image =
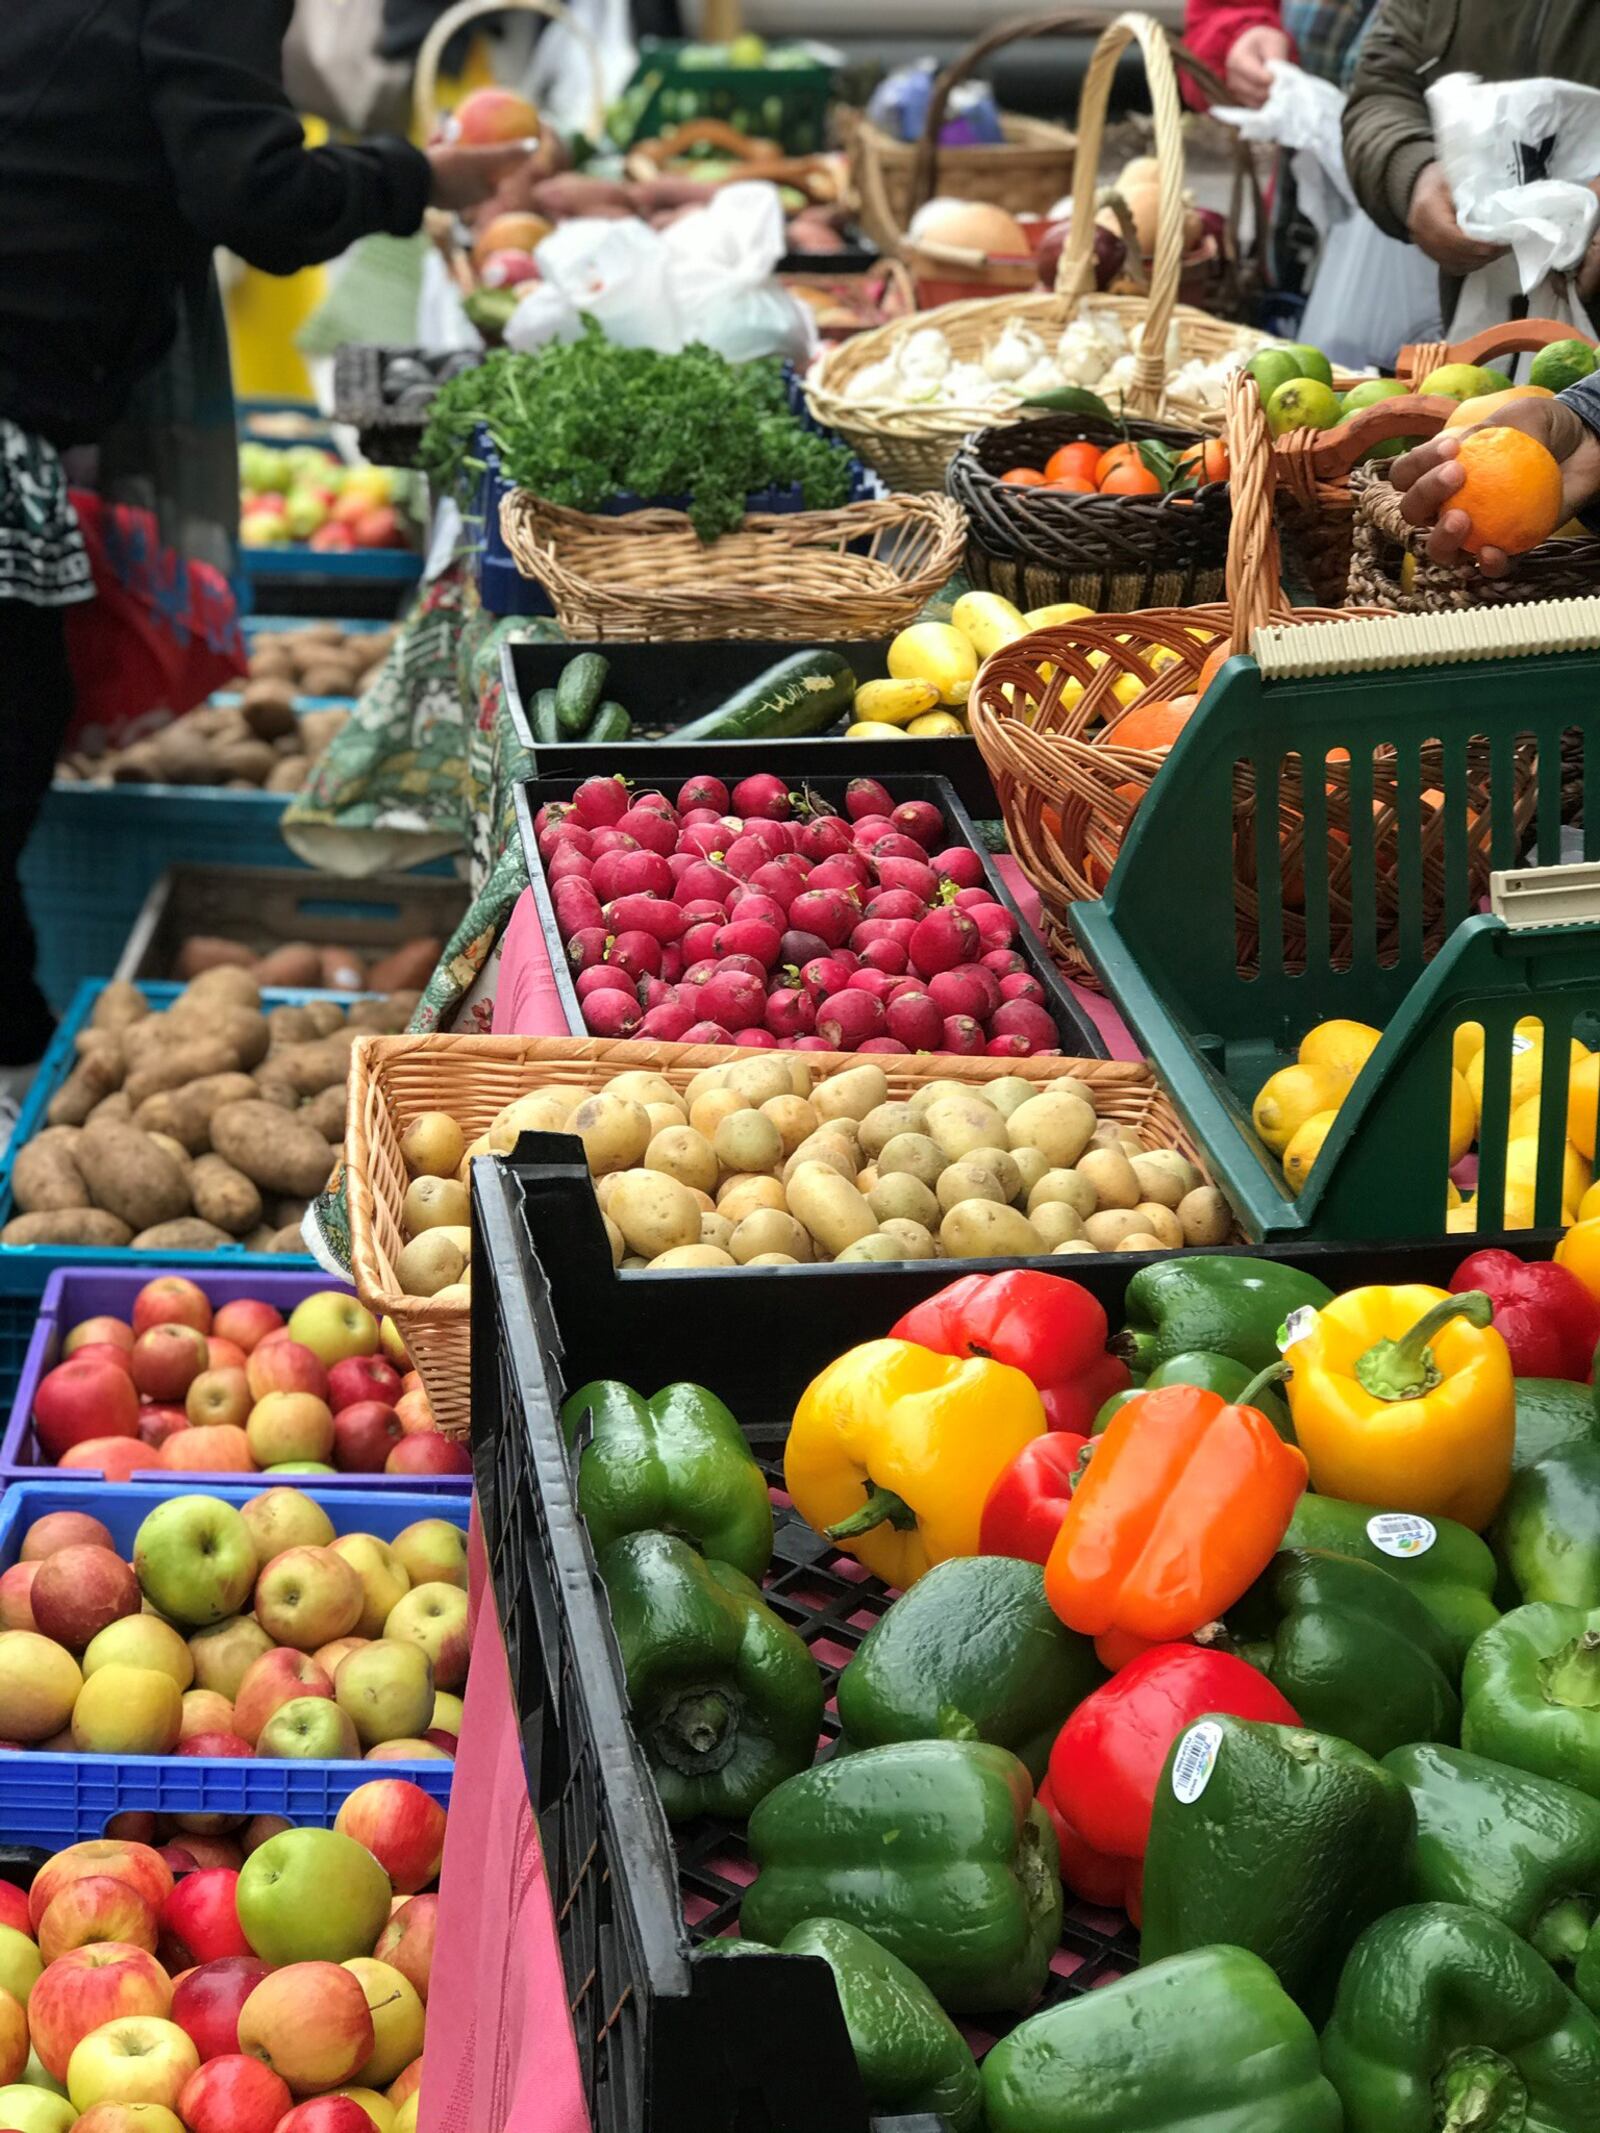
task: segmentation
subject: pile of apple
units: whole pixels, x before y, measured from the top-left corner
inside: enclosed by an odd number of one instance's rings
[[[840,815],[811,793],[792,794],[778,776],[758,773],[729,788],[715,776],[690,777],[672,802],[657,790],[630,794],[624,779],[594,777],[579,787],[570,805],[548,804],[536,816],[538,842],[588,1030],[598,1036],[820,1050],[1022,1057],[1061,1050],[1042,987],[1013,946],[1016,916],[989,893],[979,855],[965,844],[947,844],[944,817],[928,800],[897,804],[879,781],[851,779]]]
[[[215,1309],[201,1287],[183,1276],[153,1278],[137,1293],[129,1321],[101,1315],[72,1326],[63,1343],[64,1359],[41,1378],[33,1400],[32,1423],[42,1455],[62,1468],[99,1470],[116,1482],[152,1468],[191,1473],[357,1473],[427,1479],[471,1473],[468,1451],[440,1432],[424,1389],[391,1322],[378,1322],[349,1291],[327,1290],[304,1298],[286,1320],[265,1300],[236,1298]]]
[[[281,451],[255,442],[240,446],[240,540],[245,547],[272,548],[301,542],[320,552],[348,552],[358,549],[404,548],[414,544],[401,510],[406,476],[372,465],[347,466],[335,453],[304,445]]]
[[[17,1560],[0,1575],[0,1750],[275,1759],[436,1759],[455,1751],[469,1648],[465,1531],[446,1519],[417,1520],[390,1542],[360,1531],[338,1535],[322,1505],[292,1487],[276,1487],[238,1507],[206,1493],[180,1494],[156,1503],[137,1529],[130,1563],[118,1552],[109,1529],[88,1511],[52,1511],[28,1525]]]
[[[438,1895],[423,1892],[439,1874],[446,1810],[410,1781],[389,1779],[363,1784],[343,1801],[332,1831],[260,1816],[236,1840],[191,1835],[163,1848],[115,1836],[74,1844],[45,1862],[27,1891],[0,1881],[0,2124],[10,2133],[368,2133],[415,2133]]]

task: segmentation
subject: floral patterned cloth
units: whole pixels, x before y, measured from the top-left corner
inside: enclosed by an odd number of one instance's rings
[[[0,415],[0,599],[14,599],[39,607],[63,607],[95,597],[89,556],[69,495],[65,472],[54,446]]]

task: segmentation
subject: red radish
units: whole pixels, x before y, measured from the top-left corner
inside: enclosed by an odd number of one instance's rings
[[[983,863],[979,853],[967,846],[952,846],[933,854],[930,863],[940,876],[955,883],[958,889],[981,886],[985,879]]]
[[[848,988],[825,999],[818,1008],[816,1033],[837,1050],[856,1051],[867,1039],[885,1032],[885,1011],[881,1002],[868,993]]]
[[[801,842],[802,824],[792,819],[769,822],[766,826],[781,839],[781,856],[802,857]]]
[[[725,922],[726,912],[720,900],[713,897],[690,899],[681,905],[686,923],[693,924],[708,920],[718,925]]]
[[[852,846],[858,852],[864,854],[869,853],[873,844],[881,836],[894,834],[892,824],[887,816],[864,817],[852,826]]]
[[[985,1046],[986,1055],[996,1057],[1023,1057],[1032,1055],[1032,1048],[1025,1036],[1014,1034],[1003,1034],[989,1039]]]
[[[653,809],[634,804],[619,820],[617,828],[634,838],[640,845],[663,855],[675,849],[677,841],[677,828],[675,823]]]
[[[634,988],[636,996],[646,1011],[663,1003],[676,1000],[676,987],[663,976],[645,975],[638,980]]]
[[[626,781],[619,777],[595,777],[587,780],[577,788],[573,801],[573,813],[582,824],[591,828],[615,824],[628,809]]]
[[[809,1051],[826,1052],[832,1049],[826,1041],[812,1034],[807,1034],[788,1041],[788,1048],[797,1051]]]
[[[534,827],[537,834],[542,834],[546,828],[565,819],[569,811],[568,803],[543,803],[537,811],[534,818]]]
[[[858,954],[874,941],[886,939],[908,948],[917,920],[909,918],[873,918],[864,920],[852,931],[850,947]]]
[[[1044,989],[1037,979],[1025,971],[1007,974],[999,978],[1001,1002],[1022,999],[1044,1006],[1046,997]]]
[[[708,808],[719,813],[725,811],[729,804],[728,790],[722,781],[713,776],[701,774],[690,778],[681,786],[677,798],[679,812],[686,813],[692,809]]]
[[[666,899],[635,894],[621,896],[604,907],[604,920],[616,932],[635,930],[649,933],[664,943],[680,939],[687,930],[687,922],[680,906]]]
[[[605,960],[635,977],[660,974],[662,943],[653,935],[636,929],[614,935]]]
[[[666,860],[675,893],[677,885],[691,866],[699,863],[700,855],[679,850],[668,855]]]
[[[661,977],[669,983],[675,983],[681,975],[686,962],[681,942],[670,942],[663,945]]]
[[[717,1044],[726,1045],[732,1042],[732,1033],[717,1022],[701,1019],[682,1032],[681,1041],[698,1044]]]
[[[618,855],[616,870],[619,895],[671,896],[675,878],[668,860],[660,852],[646,850]]]
[[[858,1051],[866,1053],[883,1053],[906,1054],[910,1048],[902,1042],[890,1036],[879,1036],[867,1040],[857,1047]]]
[[[730,840],[728,833],[720,822],[714,821],[710,823],[698,823],[681,829],[678,836],[678,849],[706,857],[724,853]]]
[[[714,959],[716,938],[721,929],[720,921],[714,920],[698,921],[687,929],[680,942],[686,959],[686,968],[700,961]]]
[[[817,934],[832,947],[841,946],[849,937],[858,919],[857,908],[842,891],[830,889],[808,890],[794,900],[789,912],[790,923],[796,928]]]
[[[974,909],[995,903],[995,898],[986,884],[972,887],[959,889],[951,899],[958,908],[967,909]]]
[[[724,856],[728,867],[733,874],[746,881],[774,855],[766,839],[749,832],[739,834],[728,847]]]
[[[747,1048],[775,1048],[778,1040],[771,1031],[762,1026],[750,1025],[736,1032],[733,1040],[736,1046]]]
[[[988,951],[1009,946],[1016,933],[1016,919],[1008,909],[997,904],[974,907],[969,913],[977,925],[984,950]]]
[[[603,925],[600,903],[588,883],[562,883],[553,891],[552,902],[556,918],[564,936],[568,938],[583,927]]]
[[[1060,1039],[1053,1020],[1043,1007],[1029,1000],[1013,999],[1002,1004],[990,1018],[989,1031],[991,1036],[1022,1035],[1034,1050],[1059,1048]]]
[[[766,967],[753,955],[741,950],[718,954],[715,958],[716,970],[720,972],[733,972],[749,976],[764,985],[766,979]]]
[[[688,862],[673,889],[674,899],[684,905],[711,904],[720,914],[738,879],[725,868],[697,855],[687,855]],[[703,912],[696,915],[711,915]]]
[[[592,852],[592,838],[589,831],[573,821],[553,825],[539,835],[538,844],[542,857],[548,858],[559,850],[569,849],[589,857]]]
[[[969,915],[952,905],[943,907],[918,922],[910,944],[911,965],[918,974],[927,977],[974,959],[978,950],[980,937],[976,923]]]
[[[976,964],[963,964],[933,974],[928,981],[929,994],[943,1015],[966,1015],[980,1021],[987,1021],[1001,1002],[998,983],[993,974]]]
[[[771,773],[758,773],[741,780],[732,790],[730,801],[732,811],[747,817],[786,818],[793,813],[793,802],[785,781]]]
[[[852,852],[833,856],[812,867],[806,886],[812,890],[836,890],[848,894],[862,893],[872,885],[873,878],[871,866],[863,857]]]
[[[717,974],[721,966],[715,957],[709,955],[703,958],[692,961],[687,964],[681,982],[686,985],[695,986],[701,985]]]
[[[869,857],[879,866],[885,860],[893,858],[908,860],[920,865],[925,864],[926,855],[915,840],[897,831],[892,830],[875,839],[869,848]]]
[[[743,921],[754,921],[771,926],[781,934],[787,926],[786,907],[773,897],[748,886],[738,886],[728,901],[728,918]]]
[[[859,950],[864,964],[872,970],[883,973],[891,977],[905,973],[908,962],[908,950],[902,943],[889,939],[880,939],[869,943]]]
[[[767,861],[749,877],[749,887],[767,895],[786,912],[796,897],[806,886],[806,869],[796,854],[785,854],[778,858]]]
[[[940,810],[930,802],[923,800],[903,802],[892,810],[891,819],[897,831],[913,839],[925,849],[930,849],[944,831],[944,821]]]
[[[905,975],[894,978],[886,998],[892,999],[907,993],[928,997],[928,983],[915,975]]]
[[[812,1032],[815,1022],[815,1002],[807,992],[799,988],[782,987],[773,991],[767,998],[764,1020],[766,1027],[778,1037],[786,1039]]]
[[[637,1002],[630,992],[604,990],[592,994],[582,1003],[585,1028],[591,1033],[602,1037],[625,1038],[632,1036],[639,1028],[643,1017]]]
[[[820,956],[806,964],[800,971],[801,984],[818,1001],[844,989],[855,965],[838,954]]]
[[[761,920],[737,917],[717,930],[714,939],[713,952],[720,957],[738,954],[753,958],[765,970],[771,970],[778,962],[781,936],[776,928]]]
[[[847,982],[846,990],[860,990],[879,1000],[883,999],[891,980],[889,975],[866,967],[853,972]]]
[[[879,883],[884,890],[908,890],[924,904],[931,903],[938,895],[939,877],[922,861],[893,856],[878,859],[877,870]]]
[[[947,1052],[964,1055],[977,1055],[983,1053],[985,1046],[984,1033],[980,1025],[969,1016],[950,1016],[944,1020],[941,1048]]]
[[[638,1035],[647,1039],[671,1042],[679,1040],[692,1025],[693,1011],[677,1001],[663,1003],[647,1011],[640,1022]]]
[[[913,1050],[935,1050],[942,1044],[944,1019],[927,993],[901,993],[888,1000],[886,1007],[886,1032]]]
[[[621,880],[621,870],[624,859],[637,855],[631,852],[608,851],[597,856],[590,864],[589,882],[603,905],[625,892]]]
[[[575,930],[567,941],[567,958],[575,971],[581,971],[603,962],[610,937],[603,926],[586,926]]]
[[[645,807],[664,814],[676,820],[677,811],[672,802],[659,789],[651,788],[638,793],[632,803],[636,806]]]
[[[546,862],[545,871],[547,879],[552,885],[564,879],[573,878],[587,881],[590,876],[592,862],[588,857],[572,848],[558,849]]]
[[[717,823],[720,819],[720,810],[709,807],[698,807],[683,812],[680,816],[680,831],[700,825]]]
[[[848,853],[852,848],[851,834],[846,824],[838,816],[823,816],[801,825],[798,851],[813,862],[820,862],[834,855]]]
[[[762,979],[743,970],[725,966],[699,990],[698,1002],[702,1015],[718,1022],[732,1032],[762,1022],[765,1011],[765,991]]]
[[[845,811],[854,821],[873,813],[880,813],[886,817],[891,814],[894,804],[890,795],[877,780],[861,777],[850,780],[845,793]]]
[[[1026,972],[1028,968],[1023,957],[1014,950],[1007,948],[987,951],[979,959],[983,966],[991,970],[1003,981],[1006,976]]]
[[[923,900],[907,889],[890,888],[879,891],[870,898],[866,906],[866,914],[869,918],[889,920],[898,919],[922,920],[927,908]]]
[[[820,936],[801,930],[791,928],[782,935],[780,943],[780,962],[796,970],[814,958],[827,955],[828,945]]]
[[[579,1001],[586,1000],[593,993],[605,990],[621,990],[633,996],[634,982],[623,969],[613,964],[601,963],[577,973],[575,988]]]

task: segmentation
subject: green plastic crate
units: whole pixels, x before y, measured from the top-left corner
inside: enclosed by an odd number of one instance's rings
[[[1564,897],[1558,923],[1510,924],[1485,910],[1490,872],[1600,857],[1600,600],[1451,616],[1269,628],[1223,669],[1134,818],[1102,902],[1074,906],[1071,925],[1199,1140],[1251,1236],[1338,1239],[1423,1237],[1445,1227],[1452,1054],[1458,1026],[1482,1027],[1485,1065],[1478,1182],[1480,1229],[1497,1228],[1502,1210],[1511,1067],[1519,1018],[1538,1018],[1546,1035],[1534,1217],[1541,1226],[1559,1222],[1569,1035],[1592,1042],[1600,1028],[1600,924],[1580,922]],[[1376,1025],[1385,1034],[1344,1103],[1299,1199],[1249,1124],[1252,1098],[1313,1025],[1340,1017]],[[1255,793],[1255,892],[1235,878],[1235,807]],[[1284,805],[1304,815],[1302,879],[1285,881],[1277,824]],[[1350,919],[1343,935],[1330,916],[1329,875],[1347,868]],[[1535,880],[1563,890],[1577,880],[1558,871]]]
[[[749,135],[775,140],[788,155],[815,154],[827,146],[827,110],[832,93],[833,71],[817,59],[786,46],[793,56],[787,63],[740,67],[687,61],[688,42],[646,38],[633,77],[609,115],[609,130],[618,148],[656,137],[692,120],[712,118],[725,121]]]

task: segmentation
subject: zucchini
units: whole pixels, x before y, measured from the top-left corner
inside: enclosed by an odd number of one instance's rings
[[[584,653],[569,661],[560,675],[556,689],[556,711],[563,733],[575,737],[589,724],[599,706],[608,669],[607,661],[598,653]]]
[[[801,736],[824,731],[852,710],[857,685],[855,675],[844,659],[832,651],[812,650],[792,655],[766,670],[711,711],[673,731],[672,741],[730,741]]]
[[[584,745],[627,741],[632,735],[632,720],[625,708],[613,700],[608,700],[601,705],[591,724],[582,737]]]
[[[553,745],[562,739],[557,713],[557,691],[551,688],[545,688],[536,692],[532,701],[531,724],[535,746]]]

